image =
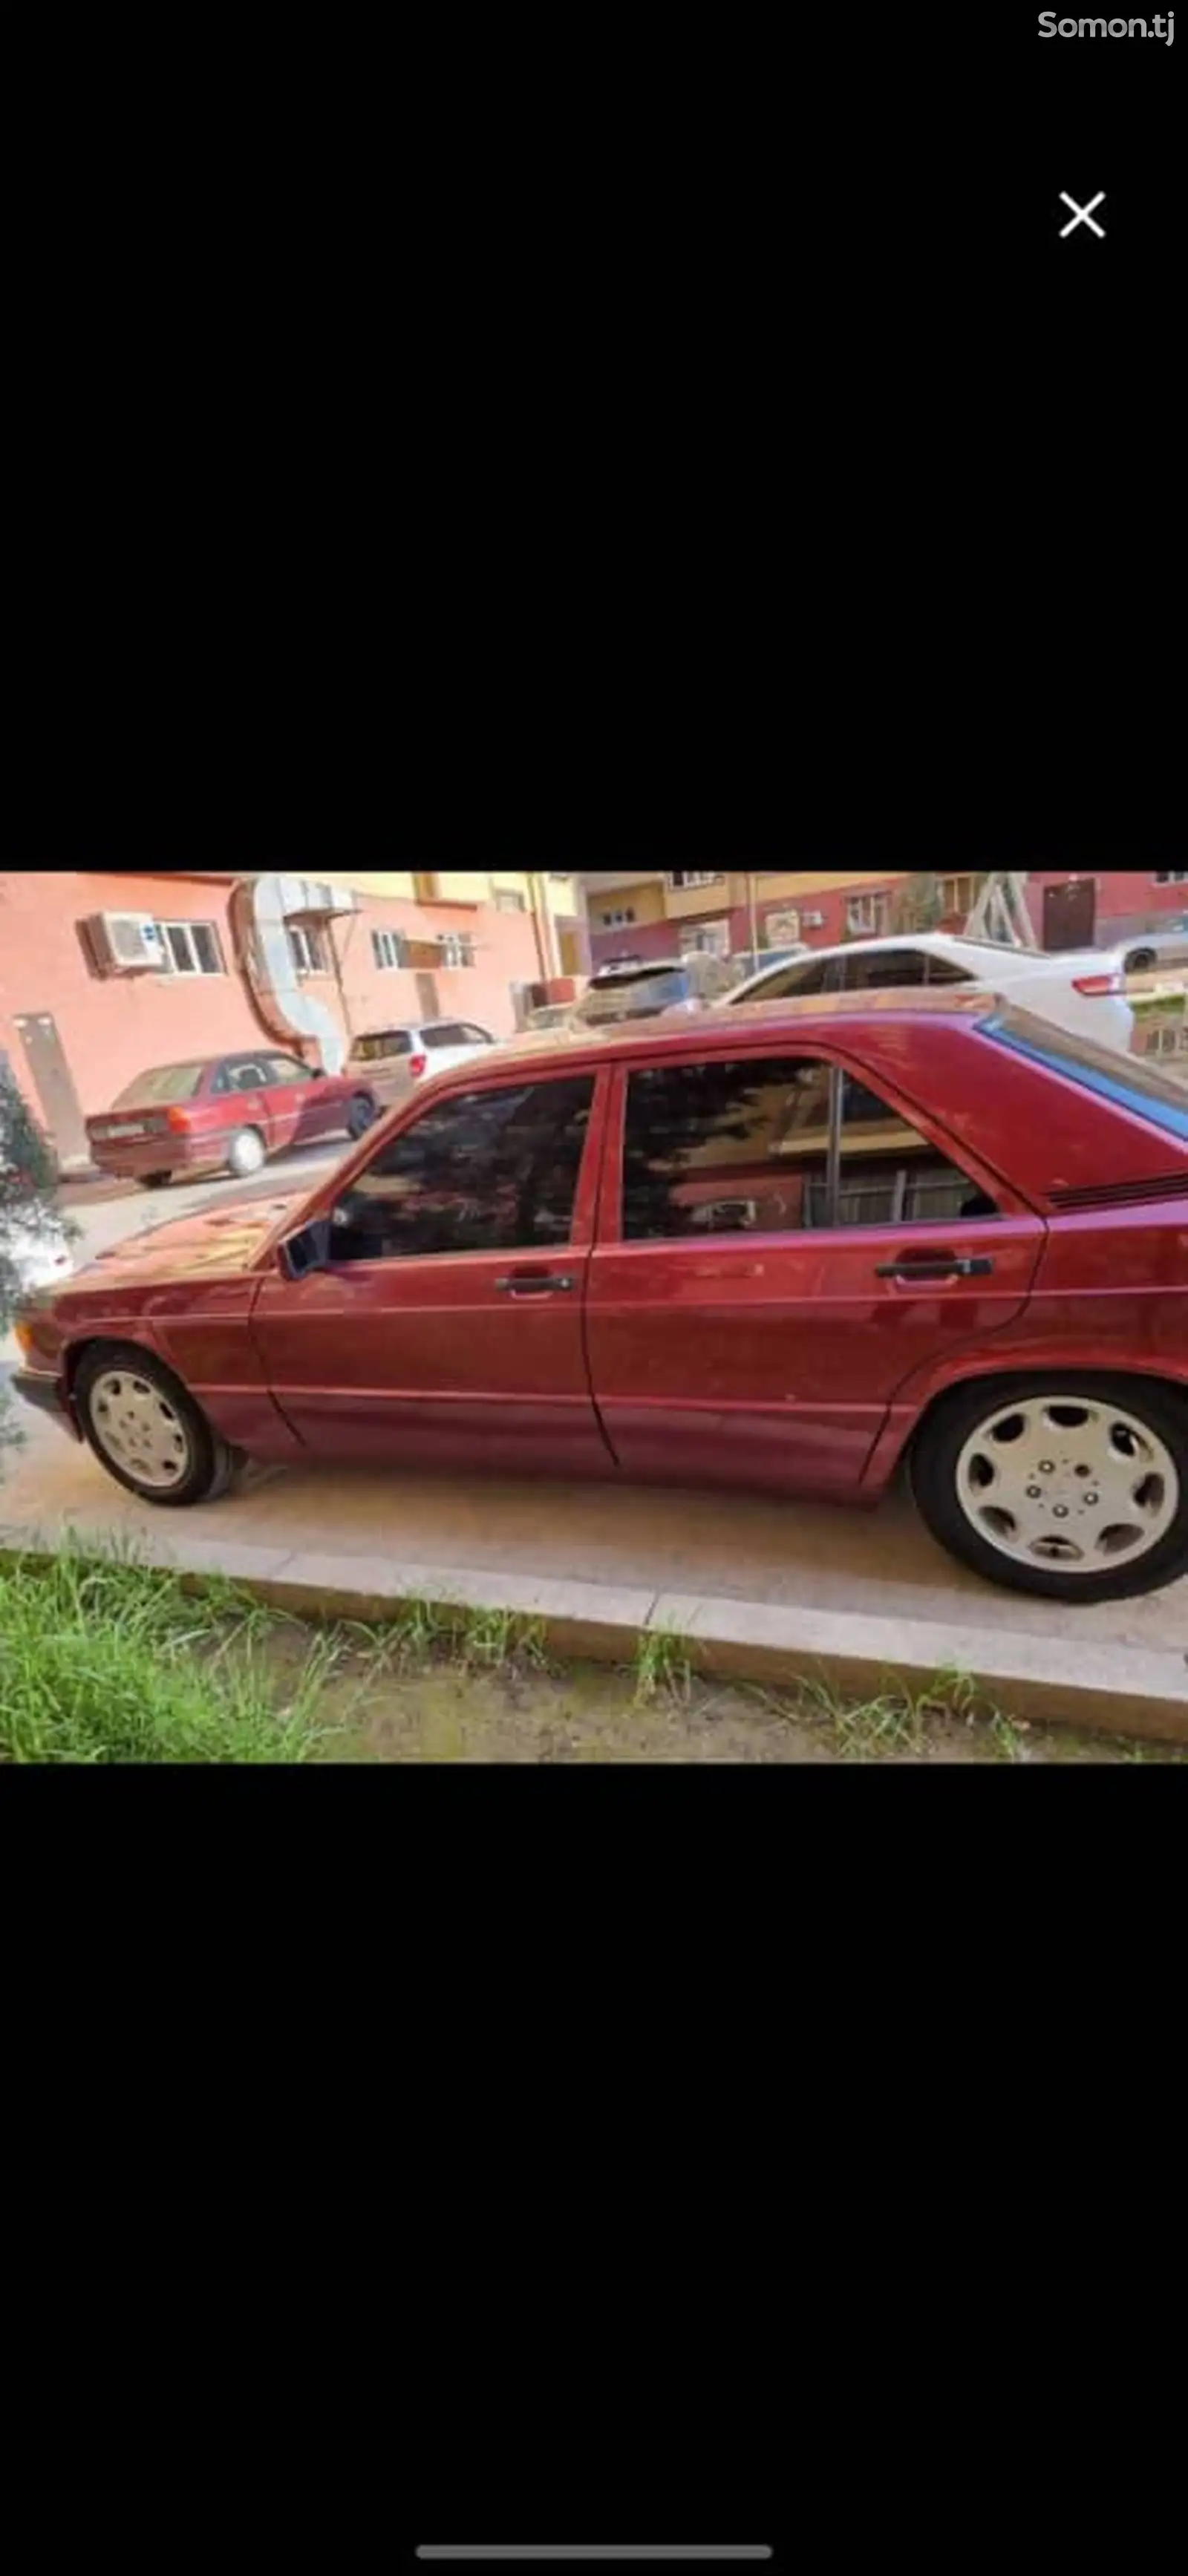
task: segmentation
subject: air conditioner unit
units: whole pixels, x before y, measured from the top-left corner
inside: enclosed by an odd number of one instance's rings
[[[802,927],[806,929],[816,929],[824,926],[825,916],[823,912],[818,910],[802,911],[801,918]]]
[[[87,927],[98,964],[103,972],[111,974],[160,969],[168,964],[160,928],[151,915],[105,912],[88,917]]]

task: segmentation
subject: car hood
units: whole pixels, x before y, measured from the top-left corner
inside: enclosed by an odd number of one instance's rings
[[[69,1286],[74,1290],[116,1281],[122,1284],[166,1278],[241,1272],[251,1267],[268,1236],[291,1214],[294,1220],[311,1193],[304,1191],[262,1193],[211,1212],[200,1211],[128,1236],[79,1269]]]

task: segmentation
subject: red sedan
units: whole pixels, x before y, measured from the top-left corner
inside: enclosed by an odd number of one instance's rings
[[[22,1310],[20,1391],[86,1439],[111,1474],[136,1494],[169,1505],[197,1503],[224,1489],[242,1455],[273,1462],[315,1457],[766,1490],[874,1503],[902,1467],[934,1536],[983,1575],[1016,1588],[1086,1602],[1147,1591],[1188,1571],[1188,1090],[1144,1061],[1119,1056],[986,995],[944,990],[779,1002],[526,1041],[446,1075],[386,1120],[306,1201],[258,1199],[132,1237]]]
[[[329,1076],[278,1050],[260,1046],[202,1060],[189,1060],[145,1070],[120,1094],[110,1111],[85,1120],[92,1162],[102,1170],[155,1188],[178,1175],[223,1170],[244,1178],[256,1173],[271,1154],[331,1135],[361,1136],[380,1112],[374,1088],[357,1074]]]

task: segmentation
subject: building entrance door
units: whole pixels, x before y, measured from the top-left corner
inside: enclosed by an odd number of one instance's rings
[[[83,1116],[66,1056],[52,1015],[45,1013],[14,1015],[14,1025],[21,1036],[45,1126],[49,1132],[59,1164],[65,1166],[89,1163],[89,1150]]]
[[[1043,943],[1048,953],[1093,946],[1094,942],[1096,903],[1096,886],[1093,878],[1087,877],[1059,885],[1045,887],[1043,891]]]

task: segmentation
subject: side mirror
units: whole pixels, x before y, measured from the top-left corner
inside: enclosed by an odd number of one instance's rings
[[[283,1239],[277,1248],[278,1267],[286,1278],[295,1281],[327,1267],[329,1262],[331,1237],[330,1223],[327,1218],[317,1218]]]

